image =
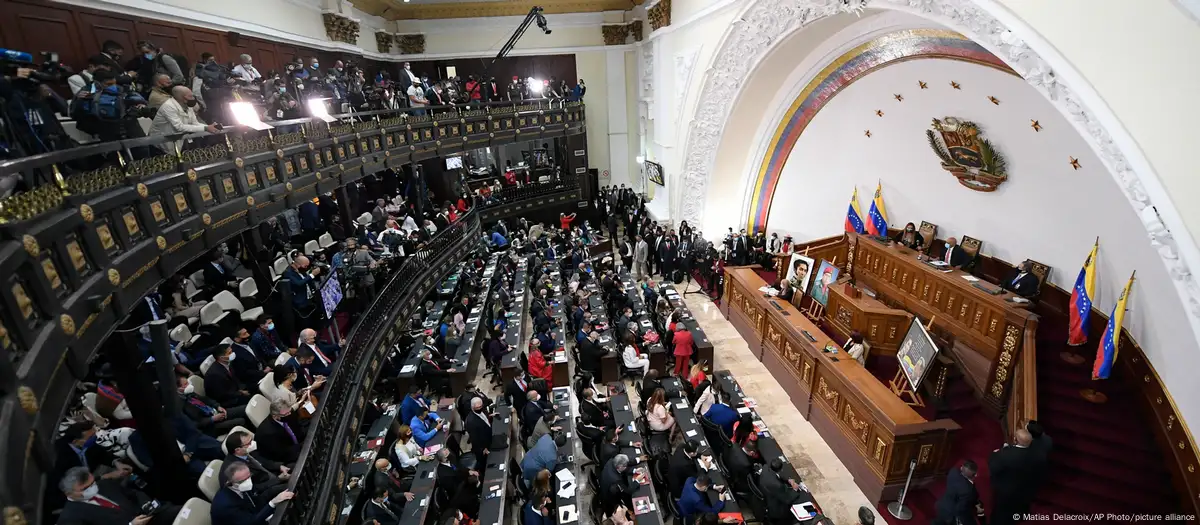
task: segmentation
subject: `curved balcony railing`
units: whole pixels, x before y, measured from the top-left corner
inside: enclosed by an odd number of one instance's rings
[[[40,489],[53,465],[52,442],[56,428],[73,396],[74,387],[100,346],[145,294],[205,252],[284,210],[384,169],[480,147],[584,133],[584,104],[542,101],[520,105],[425,108],[426,115],[412,115],[409,110],[342,115],[332,124],[302,120],[271,122],[286,134],[238,129],[196,137],[213,142],[203,147],[148,156],[137,155],[179,137],[154,137],[98,144],[0,163],[0,176],[20,174],[30,190],[0,200],[0,375],[0,442],[6,452],[0,456],[0,504],[24,513],[27,522],[38,523]],[[408,283],[433,276],[424,269],[404,268],[391,282]],[[81,172],[74,167],[101,157],[109,159],[108,166]],[[442,252],[432,243],[418,260],[434,265]],[[478,225],[476,218],[461,223]]]
[[[412,257],[405,261],[358,320],[347,339],[347,347],[336,363],[330,384],[312,421],[299,458],[293,470],[291,490],[296,493],[293,499],[277,506],[271,525],[303,525],[332,522],[340,508],[335,497],[345,485],[347,469],[351,463],[353,446],[369,395],[387,352],[408,330],[408,317],[465,255],[480,245],[481,233],[478,213],[470,212],[462,219],[439,233]]]

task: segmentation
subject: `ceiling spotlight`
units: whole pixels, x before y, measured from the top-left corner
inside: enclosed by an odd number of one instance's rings
[[[330,114],[325,102],[329,99],[321,98],[316,98],[307,100],[307,106],[311,116],[324,122],[329,123],[336,121]]]
[[[546,18],[541,14],[541,10],[539,8],[536,18],[536,22],[538,27],[546,34],[551,34],[552,30],[548,28]]]
[[[541,93],[544,87],[543,82],[539,80],[532,77],[529,77],[528,79],[530,90],[536,93]]]

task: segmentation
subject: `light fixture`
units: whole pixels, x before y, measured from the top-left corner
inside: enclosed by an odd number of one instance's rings
[[[230,104],[230,108],[235,121],[239,124],[250,128],[259,131],[265,130],[273,128],[273,126],[263,123],[257,110],[254,105],[249,102],[234,102]]]
[[[528,80],[530,87],[531,91],[537,93],[541,93],[544,87],[543,82],[533,77],[529,77]]]
[[[548,28],[546,19],[542,14],[542,9],[537,7],[536,22],[538,27],[547,35],[552,33],[552,30]]]
[[[635,157],[635,159],[636,163],[640,165],[645,163],[645,157],[641,155],[639,155]]]
[[[331,123],[337,120],[331,116],[325,103],[326,98],[316,98],[307,100],[307,105],[311,116],[327,123]]]

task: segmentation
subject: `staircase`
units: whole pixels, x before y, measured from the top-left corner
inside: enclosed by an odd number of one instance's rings
[[[1158,514],[1179,510],[1180,497],[1173,486],[1163,457],[1149,428],[1140,413],[1135,391],[1127,386],[1126,378],[1118,376],[1119,367],[1115,367],[1113,377],[1103,381],[1091,381],[1090,376],[1096,341],[1074,349],[1087,358],[1083,364],[1073,365],[1061,359],[1060,353],[1069,349],[1065,344],[1066,334],[1048,323],[1038,335],[1038,416],[1054,444],[1050,457],[1049,475],[1035,501],[1033,510],[1040,512],[1081,513],[1109,512],[1131,514],[1141,513]],[[1080,396],[1080,389],[1091,388],[1108,395],[1108,402],[1096,405]]]

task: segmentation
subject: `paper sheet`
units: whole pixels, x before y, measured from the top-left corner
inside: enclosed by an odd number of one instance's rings
[[[969,275],[963,275],[962,278],[970,282],[978,282],[980,279],[976,277]]]
[[[696,430],[692,429],[694,430],[687,430],[684,434],[688,437],[694,437],[698,434]]]
[[[570,469],[564,469],[566,468],[558,470],[555,474],[556,478],[563,482],[572,482],[576,479]]]
[[[575,505],[566,505],[558,509],[561,519],[558,523],[562,524],[575,522],[578,518],[578,515],[576,511]],[[569,498],[571,495],[563,496],[560,491],[559,497]]]
[[[316,411],[316,407],[313,405],[311,401],[309,401],[304,403],[303,407],[306,411],[310,413],[314,413]]]
[[[737,410],[738,413],[743,414],[749,414],[751,411],[751,409],[743,406],[744,407],[739,407]]]
[[[404,365],[399,373],[404,374],[413,372],[416,370],[416,366],[414,365]]]
[[[687,409],[688,407],[687,402],[685,401],[679,401],[676,405],[677,408],[682,409]]]

